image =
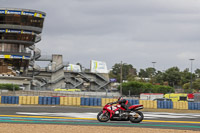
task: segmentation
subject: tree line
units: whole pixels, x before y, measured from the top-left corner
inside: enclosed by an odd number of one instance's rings
[[[187,93],[198,92],[200,91],[200,69],[196,69],[194,73],[189,72],[189,70],[187,67],[186,69],[182,71],[177,67],[172,67],[164,71],[158,71],[154,68],[153,67],[149,67],[145,69],[141,69],[137,72],[136,68],[135,68],[130,64],[124,63],[121,65],[120,63],[113,65],[111,72],[110,70],[109,74],[110,78],[114,78],[118,81],[116,82],[120,82],[121,66],[122,66],[122,80],[128,83],[131,82],[132,82],[132,88],[134,88],[134,87],[133,83],[136,82],[145,83],[149,83],[152,85],[168,86],[176,89],[177,88],[183,89],[183,91]],[[190,84],[192,78],[192,88],[190,88]],[[127,84],[124,84],[123,82],[124,87],[126,88]],[[170,88],[168,91],[172,91]],[[149,87],[152,88],[153,88],[153,86]]]

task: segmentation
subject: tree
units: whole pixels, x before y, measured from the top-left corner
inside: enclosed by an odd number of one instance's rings
[[[198,79],[199,77],[200,79],[200,69],[196,69],[195,72],[195,73]]]
[[[147,68],[146,67],[146,71],[148,75],[148,79],[149,78],[153,77],[156,73],[156,69],[151,67]]]
[[[181,75],[180,71],[178,67],[173,67],[168,69],[167,69],[163,75],[163,80],[168,82],[170,86],[174,86],[172,87],[179,85],[181,80]]]
[[[155,76],[155,83],[158,83],[162,85],[164,84],[163,75],[164,74],[160,71],[158,71]]]
[[[200,79],[196,80],[195,80],[192,85],[192,89],[193,89],[197,92],[199,92],[200,88]]]
[[[185,83],[183,86],[183,88],[185,91],[186,92],[191,93],[195,91],[195,92],[199,92],[200,88],[200,79],[195,80],[192,84],[192,89],[190,89],[190,81],[189,83]]]
[[[181,80],[180,84],[183,85],[186,83],[190,82],[191,78],[191,73],[190,73],[188,68],[187,68],[182,72],[181,73]]]
[[[144,69],[140,69],[139,76],[140,77],[145,78],[149,78],[153,77],[156,73],[156,69],[151,67],[148,67],[150,68],[146,68],[144,71]]]
[[[152,85],[151,83],[147,83],[135,81],[130,81],[132,82],[123,83],[122,85],[123,89],[123,93],[124,95],[128,95],[130,90],[131,95],[140,95],[140,93],[162,93],[166,94],[164,93],[170,93],[168,92],[173,93],[174,91],[174,89],[173,88],[169,86],[157,85]]]
[[[144,78],[148,78],[148,74],[147,73],[144,69],[140,69],[139,76],[140,77]]]
[[[137,75],[135,67],[134,69],[133,66],[130,64],[123,63],[122,66],[122,80],[127,80],[129,78],[135,77]],[[109,74],[110,78],[116,78],[119,83],[120,81],[121,68],[121,64],[120,63],[116,63],[112,68],[112,69]]]

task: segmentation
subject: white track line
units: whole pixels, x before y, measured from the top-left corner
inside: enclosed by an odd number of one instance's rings
[[[66,117],[83,118],[96,118],[98,113],[54,113],[42,112],[38,113],[24,112],[16,112],[16,114],[24,115],[28,115],[43,116],[55,116]],[[147,118],[155,118],[153,119],[162,118],[199,118],[200,120],[200,114],[183,113],[179,114],[180,113],[172,113],[158,112],[154,113],[156,112],[144,112],[144,117]]]

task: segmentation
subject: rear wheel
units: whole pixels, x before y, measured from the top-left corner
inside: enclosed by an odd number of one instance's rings
[[[110,117],[108,112],[107,112],[103,114],[103,111],[102,111],[98,113],[97,117],[98,121],[103,122],[107,122],[108,121]]]
[[[129,116],[129,120],[133,123],[138,123],[142,121],[144,117],[143,113],[139,111],[135,111],[134,114]]]

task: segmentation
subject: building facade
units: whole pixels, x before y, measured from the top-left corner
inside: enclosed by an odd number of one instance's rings
[[[39,57],[40,55],[40,50],[35,47],[35,43],[39,42],[41,39],[41,34],[43,27],[44,19],[46,15],[44,12],[33,10],[26,9],[6,8],[0,8],[0,79],[2,76],[6,76],[6,78],[11,77],[11,81],[15,80],[19,77],[23,79],[26,75],[27,74],[28,66],[32,66],[34,69],[34,59]],[[9,80],[6,81],[9,82]]]

